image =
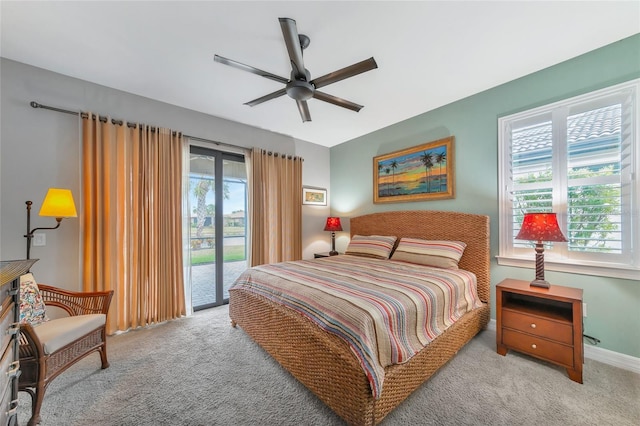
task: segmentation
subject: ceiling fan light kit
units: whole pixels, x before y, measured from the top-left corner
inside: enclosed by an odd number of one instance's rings
[[[302,80],[291,80],[286,86],[286,91],[287,95],[297,101],[305,101],[313,97],[315,89],[312,84],[306,81]]]
[[[298,34],[295,20],[288,18],[279,18],[282,31],[288,54],[291,62],[292,70],[289,79],[259,69],[218,55],[214,55],[214,61],[285,84],[285,88],[245,103],[245,105],[254,106],[286,94],[296,101],[303,122],[311,121],[307,100],[313,98],[358,112],[363,106],[317,90],[322,87],[377,68],[377,63],[373,57],[325,75],[311,81],[310,72],[304,67],[303,56],[303,50],[309,46],[310,38],[303,34]]]

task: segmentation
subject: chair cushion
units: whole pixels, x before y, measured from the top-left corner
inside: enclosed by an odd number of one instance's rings
[[[32,273],[28,273],[20,276],[20,323],[29,323],[35,326],[41,323],[49,320],[46,314],[46,307],[35,279]]]
[[[44,352],[49,355],[80,338],[86,334],[106,324],[106,315],[102,314],[89,314],[83,315],[64,317],[44,322],[33,328],[36,334],[44,346]]]

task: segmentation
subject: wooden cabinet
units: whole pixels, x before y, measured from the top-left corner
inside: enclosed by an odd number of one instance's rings
[[[570,379],[582,384],[583,350],[582,302],[582,290],[574,288],[553,285],[548,289],[533,287],[526,281],[507,279],[496,285],[496,306],[497,328],[496,336],[497,352],[504,356],[509,349],[515,350],[565,367]]]
[[[19,362],[18,350],[19,346],[19,277],[28,271],[35,260],[21,260],[17,261],[0,261],[0,425],[17,425],[18,390]]]

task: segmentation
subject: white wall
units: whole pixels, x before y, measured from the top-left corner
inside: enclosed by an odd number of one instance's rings
[[[62,187],[71,189],[81,215],[80,152],[79,121],[76,116],[42,109],[35,109],[28,105],[32,101],[69,110],[89,111],[119,119],[171,128],[189,135],[250,148],[255,146],[281,153],[302,156],[305,160],[303,168],[303,184],[329,188],[329,149],[322,146],[127,93],[9,60],[0,57],[0,260],[23,259],[26,254],[26,225],[25,200],[33,201],[31,228],[55,226],[55,219],[37,216],[48,187]],[[46,231],[46,247],[32,247],[31,257],[41,259],[31,268],[39,281],[70,289],[80,289],[80,219],[63,219],[61,227],[54,231]],[[303,257],[313,257],[313,252],[329,250],[328,235],[321,230],[330,207],[303,206]]]
[[[330,233],[324,231],[325,222],[330,213],[331,191],[329,190],[330,182],[330,170],[329,166],[330,158],[330,149],[316,144],[306,143],[296,143],[296,152],[305,159],[303,169],[303,185],[328,189],[327,194],[327,206],[302,205],[302,235],[303,259],[308,259],[313,258],[313,254],[319,252],[325,252],[330,250]],[[314,167],[309,167],[309,163],[313,163]]]

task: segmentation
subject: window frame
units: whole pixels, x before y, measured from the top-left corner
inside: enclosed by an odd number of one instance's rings
[[[632,117],[629,124],[630,150],[630,176],[621,176],[624,184],[628,184],[628,193],[624,191],[624,196],[628,196],[630,213],[623,213],[622,219],[630,231],[630,235],[623,234],[623,252],[620,256],[601,253],[584,253],[568,250],[568,243],[554,243],[545,247],[545,269],[554,271],[636,280],[640,278],[640,248],[637,244],[640,240],[640,186],[637,169],[640,165],[640,120],[638,108],[640,89],[640,79],[635,79],[630,81],[498,118],[499,180],[499,252],[497,259],[499,265],[531,268],[535,267],[535,254],[533,248],[524,248],[514,247],[511,160],[511,126],[516,123],[520,126],[524,123],[539,123],[546,117],[556,124],[554,114],[560,114],[564,119],[559,126],[552,127],[553,143],[551,160],[553,173],[552,182],[552,210],[558,214],[558,220],[562,231],[566,236],[567,192],[569,184],[567,177],[568,164],[567,155],[566,118],[571,115],[595,107],[603,106],[607,100],[629,98],[628,107],[623,106],[623,116]]]

